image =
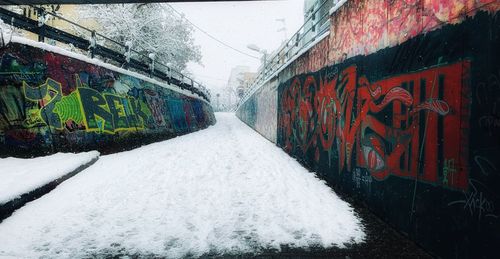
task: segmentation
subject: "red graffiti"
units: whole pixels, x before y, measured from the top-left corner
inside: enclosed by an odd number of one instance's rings
[[[163,114],[165,114],[165,103],[164,99],[160,97],[158,93],[152,90],[148,89],[144,89],[144,93],[150,109],[156,124],[159,126],[165,126],[166,124],[165,119]]]
[[[467,135],[462,127],[462,121],[466,122],[468,114],[460,114],[467,105],[458,89],[467,89],[470,62],[464,61],[455,64],[440,66],[371,82],[363,75],[358,75],[356,66],[349,67],[338,73],[324,73],[316,77],[310,74],[302,82],[298,76],[283,93],[281,124],[285,149],[290,153],[297,146],[304,155],[311,149],[315,151],[314,158],[319,159],[318,149],[336,151],[339,171],[345,170],[349,172],[356,166],[366,168],[376,180],[383,180],[391,175],[419,180],[435,184],[442,184],[452,188],[467,189],[467,155],[460,145],[467,145]],[[447,162],[452,160],[459,163],[453,174],[440,175]]]
[[[183,107],[185,118],[186,124],[187,122],[187,127],[190,128],[196,125],[192,125],[193,118],[192,111],[190,103],[186,102],[184,102]]]
[[[322,145],[325,149],[329,149],[332,147],[335,137],[336,122],[335,118],[339,115],[340,111],[338,108],[338,100],[336,97],[335,91],[337,88],[338,75],[332,80],[320,80],[320,86],[318,91],[316,92],[315,105],[314,107],[318,114],[318,118],[321,122],[319,123],[318,132],[319,137]]]

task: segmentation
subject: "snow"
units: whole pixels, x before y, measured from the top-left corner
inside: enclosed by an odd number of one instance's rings
[[[335,12],[348,1],[346,0],[338,0],[334,5],[329,11],[329,15],[331,15]]]
[[[16,158],[11,157],[5,158],[0,158],[0,205],[6,203],[50,182],[71,172],[80,166],[89,162],[100,155],[97,151],[74,154],[70,153],[58,153],[53,155],[28,159]]]
[[[186,63],[191,62],[199,63],[201,59],[200,46],[195,45],[193,36],[194,28],[181,14],[176,12],[171,6],[163,3],[136,3],[138,4],[115,5],[104,5],[100,4],[92,5],[78,5],[75,10],[71,18],[79,22],[86,24],[99,23],[98,30],[100,34],[105,36],[118,42],[128,41],[133,49],[140,53],[147,53],[155,55],[155,62],[166,64],[171,64],[168,66],[180,72],[186,68]],[[81,31],[84,35],[88,35],[88,31],[81,29],[76,29]],[[106,42],[103,38],[97,37]]]
[[[281,243],[295,247],[330,246],[343,247],[347,244],[363,242],[365,237],[363,225],[349,204],[341,200],[326,184],[304,168],[295,160],[240,121],[232,114],[216,114],[218,123],[204,130],[165,141],[152,144],[130,151],[103,156],[92,166],[63,183],[50,193],[19,210],[0,224],[0,256],[31,258],[37,257],[58,258],[77,258],[107,255],[158,256],[170,258],[195,257],[207,254],[226,254],[257,253],[263,248],[280,248]]]

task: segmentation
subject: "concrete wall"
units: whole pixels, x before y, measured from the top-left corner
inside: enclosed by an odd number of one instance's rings
[[[118,72],[74,58],[19,43],[11,43],[0,50],[0,155],[7,156],[11,155],[28,156],[63,151],[76,151],[96,149],[106,152],[113,152],[199,130],[215,123],[215,118],[210,105],[200,98],[190,97],[188,93],[181,93],[158,85],[149,80]]]
[[[266,83],[260,88],[244,103],[241,106],[236,112],[238,117],[248,125],[254,129],[267,139],[275,143],[277,142],[277,90],[278,84],[277,80],[271,80]]]
[[[336,190],[354,197],[382,218],[432,253],[440,256],[478,258],[495,256],[500,238],[500,86],[500,1],[394,0],[349,1],[331,16],[331,30],[328,36],[282,71],[274,80],[278,81],[277,104],[277,144],[307,167],[332,184]],[[237,111],[241,119],[258,117],[261,110],[241,111],[253,106],[245,104]],[[251,116],[240,116],[249,112],[257,112]],[[248,102],[259,102],[250,98]],[[257,93],[254,98],[262,98]]]

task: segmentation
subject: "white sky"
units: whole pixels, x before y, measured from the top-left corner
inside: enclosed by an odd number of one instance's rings
[[[184,14],[187,19],[216,38],[233,47],[254,56],[260,56],[260,54],[247,48],[247,44],[254,44],[271,52],[276,49],[285,38],[284,33],[277,30],[283,27],[283,23],[275,20],[284,17],[287,30],[287,37],[291,37],[300,27],[303,22],[303,0],[287,0],[285,1],[255,1],[233,2],[206,2],[171,3],[172,7]],[[217,42],[196,29],[194,35],[196,44],[201,46],[202,60],[202,66],[192,63],[187,66],[192,73],[194,78],[216,92],[226,86],[231,68],[240,65],[247,65],[255,72],[260,64],[259,60],[241,54]]]

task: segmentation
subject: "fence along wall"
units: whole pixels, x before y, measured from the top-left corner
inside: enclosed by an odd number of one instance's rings
[[[78,151],[96,149],[106,152],[113,152],[191,132],[215,124],[215,119],[211,107],[207,102],[188,93],[181,93],[153,83],[149,80],[122,73],[77,59],[24,44],[12,42],[0,50],[0,154],[6,156],[14,155],[27,156],[63,151]]]
[[[333,185],[335,189],[355,197],[382,218],[432,253],[445,257],[464,257],[475,258],[490,257],[496,254],[496,247],[500,242],[500,161],[500,125],[499,121],[500,107],[500,3],[495,1],[349,1],[331,16],[331,34],[278,74],[277,113],[277,145]],[[253,98],[261,98],[258,92]]]

